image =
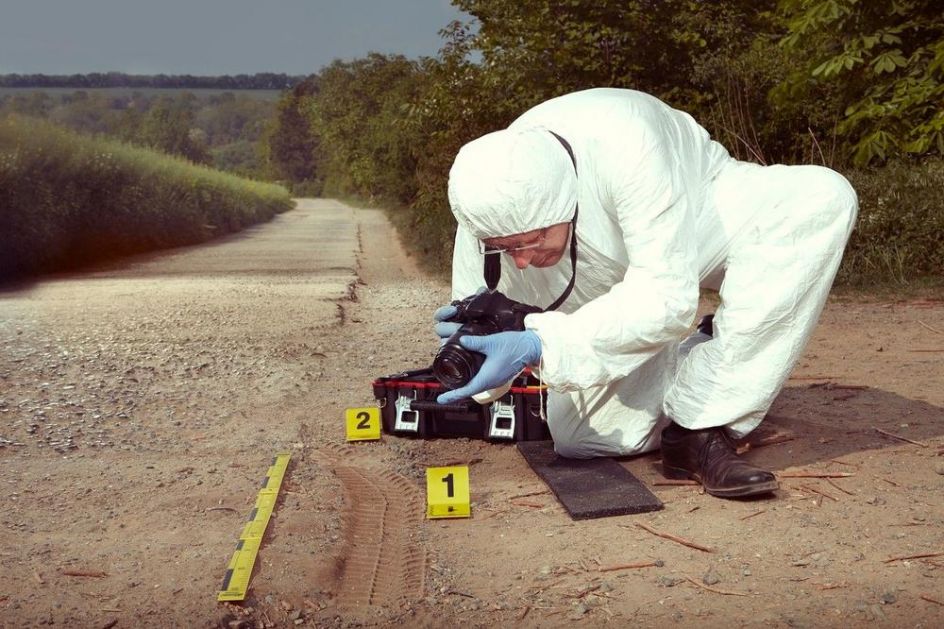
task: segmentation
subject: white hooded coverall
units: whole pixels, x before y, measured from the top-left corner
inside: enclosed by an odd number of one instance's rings
[[[529,315],[524,323],[542,339],[541,378],[549,387],[547,421],[559,454],[579,458],[641,453],[658,447],[664,414],[688,429],[724,426],[738,438],[759,425],[808,341],[826,299],[857,213],[857,197],[845,178],[833,171],[819,166],[763,166],[737,161],[689,116],[648,95],[630,90],[594,89],[554,98],[526,112],[508,128],[468,143],[458,154],[449,178],[450,203],[458,222],[453,263],[453,299],[469,296],[484,284],[479,239],[514,235],[571,220],[578,203],[576,283],[571,295],[557,311]],[[500,290],[515,300],[545,308],[563,292],[572,275],[568,249],[554,267],[517,269],[509,256],[503,255]],[[676,345],[693,323],[701,286],[720,289],[721,304],[714,319],[714,337],[680,358]],[[564,137],[574,151],[577,171],[561,144],[549,131]]]

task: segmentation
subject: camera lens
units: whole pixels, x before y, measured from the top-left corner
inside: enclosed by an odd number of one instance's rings
[[[437,380],[449,389],[457,389],[467,384],[478,371],[484,361],[484,356],[476,352],[471,352],[460,345],[457,340],[451,339],[442,346],[433,361],[433,373]]]

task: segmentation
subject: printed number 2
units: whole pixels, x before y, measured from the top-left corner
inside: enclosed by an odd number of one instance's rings
[[[359,430],[365,430],[370,428],[369,424],[370,416],[367,412],[362,411],[355,416],[361,420],[356,427]]]
[[[454,477],[452,473],[451,473],[442,478],[442,482],[446,483],[447,487],[447,497],[452,498],[454,497]]]

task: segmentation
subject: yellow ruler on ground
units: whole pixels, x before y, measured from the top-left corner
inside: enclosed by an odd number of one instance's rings
[[[227,567],[221,590],[218,595],[218,601],[240,601],[245,598],[257,553],[275,504],[291,455],[290,453],[278,453],[274,459],[266,474],[262,487],[258,493],[256,502],[242,531],[234,553]]]

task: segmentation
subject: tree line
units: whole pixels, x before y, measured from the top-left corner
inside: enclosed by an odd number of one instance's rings
[[[161,74],[151,75],[139,75],[116,72],[61,75],[31,74],[12,74],[0,75],[0,87],[37,88],[61,87],[82,89],[99,88],[121,88],[206,89],[237,90],[282,90],[290,88],[304,80],[305,76],[295,76],[282,73],[262,73],[214,76],[196,76],[188,74],[174,75]]]
[[[605,86],[643,90],[691,114],[738,158],[763,163],[822,163],[856,178],[869,224],[861,223],[849,257],[857,275],[884,274],[899,278],[944,269],[944,212],[937,188],[944,184],[940,161],[944,151],[944,20],[938,0],[731,0],[704,2],[697,0],[538,0],[521,4],[498,0],[453,0],[453,4],[473,18],[471,22],[454,22],[443,29],[444,45],[437,57],[416,59],[375,53],[350,61],[336,61],[287,91],[279,103],[267,155],[272,172],[287,182],[329,195],[353,195],[396,203],[406,208],[397,218],[422,251],[448,261],[453,226],[445,194],[449,166],[462,144],[508,124],[528,108],[551,97],[586,88]],[[930,237],[902,242],[902,216],[908,215]],[[881,198],[891,190],[906,190],[909,198],[895,198],[892,212]],[[895,249],[879,246],[894,239]]]

